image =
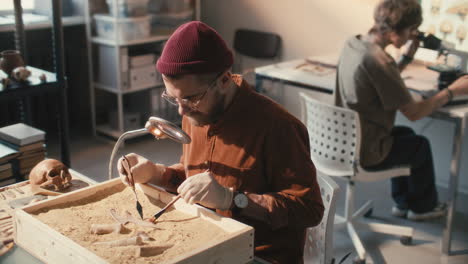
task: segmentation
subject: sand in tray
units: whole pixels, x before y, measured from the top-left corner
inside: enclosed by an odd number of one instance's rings
[[[139,218],[135,208],[135,198],[130,188],[120,185],[115,187],[104,190],[84,199],[34,212],[35,216],[52,228],[111,263],[156,263],[166,261],[187,253],[211,241],[222,239],[226,234],[222,229],[202,219],[171,209],[160,217],[155,228],[138,227],[131,223],[124,225],[130,230],[123,234],[112,234],[98,235],[90,233],[91,224],[112,224],[117,222],[110,215],[109,210],[114,207],[119,215],[124,215],[125,210],[131,212],[133,216]],[[145,231],[154,241],[145,242],[145,246],[158,246],[162,249],[148,257],[135,257],[136,246],[112,247],[104,245],[96,245],[92,243],[116,240],[134,236],[137,231]],[[138,190],[138,196],[143,208],[145,220],[161,209],[166,204],[148,197]]]

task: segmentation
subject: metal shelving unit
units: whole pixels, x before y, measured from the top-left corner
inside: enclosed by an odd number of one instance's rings
[[[7,87],[0,85],[0,102],[11,100],[19,100],[22,121],[27,124],[31,124],[31,115],[30,102],[32,96],[42,95],[52,93],[59,94],[60,100],[58,101],[57,116],[59,132],[59,138],[61,154],[61,161],[70,168],[71,164],[70,160],[69,141],[68,111],[67,94],[68,87],[65,75],[64,52],[63,39],[62,16],[61,12],[62,8],[62,4],[60,0],[50,0],[52,3],[52,39],[53,61],[55,73],[50,72],[28,66],[32,74],[28,81],[20,83],[13,80]],[[15,12],[15,43],[16,49],[20,51],[24,59],[27,59],[25,45],[26,41],[22,13],[21,0],[13,0]],[[39,76],[43,74],[46,76],[46,81],[40,81]],[[25,61],[26,66],[28,61]]]
[[[126,131],[124,116],[126,110],[124,108],[124,102],[129,95],[139,92],[148,92],[150,95],[150,90],[164,87],[162,82],[134,87],[130,85],[130,71],[128,63],[130,52],[142,45],[152,44],[157,45],[167,40],[173,30],[161,29],[154,32],[148,37],[133,39],[126,39],[122,40],[119,36],[118,30],[115,30],[114,38],[105,38],[94,33],[93,22],[93,14],[102,13],[102,11],[92,13],[91,10],[96,10],[92,4],[97,5],[96,0],[87,0],[85,8],[85,16],[88,39],[88,50],[90,59],[89,64],[91,112],[92,116],[93,131],[94,135],[102,134],[102,135],[116,139]],[[106,123],[100,122],[97,117],[98,111],[98,104],[96,101],[96,91],[103,91],[109,94],[108,97],[115,97],[116,103],[116,109],[109,109],[109,112],[117,111],[117,127],[110,126],[110,120]],[[200,19],[200,0],[193,0],[192,6],[195,21]],[[112,22],[115,28],[119,20],[115,17],[109,18],[105,18]],[[107,76],[112,76],[112,78],[105,77],[102,81],[100,77],[105,70]],[[113,0],[114,10],[117,10],[117,3]],[[106,60],[105,64],[98,61]]]

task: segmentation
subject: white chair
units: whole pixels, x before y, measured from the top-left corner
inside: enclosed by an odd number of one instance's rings
[[[336,216],[335,229],[346,227],[358,255],[354,263],[365,263],[366,251],[354,227],[366,228],[371,231],[401,236],[400,241],[403,245],[411,244],[414,229],[407,227],[363,221],[360,218],[372,210],[372,201],[368,201],[359,209],[355,211],[354,202],[354,188],[355,182],[367,182],[384,180],[399,176],[408,176],[410,172],[410,167],[403,167],[374,171],[368,171],[361,167],[359,161],[360,145],[361,137],[359,116],[354,110],[334,106],[320,102],[303,93],[300,93],[302,114],[302,120],[307,126],[310,139],[311,151],[311,156],[317,170],[329,176],[340,177],[347,181],[344,216]]]
[[[321,194],[325,209],[321,223],[317,226],[308,228],[307,231],[304,252],[304,263],[309,264],[330,264],[334,263],[333,252],[333,229],[336,206],[337,195],[339,191],[339,187],[333,179],[326,175],[319,173],[317,175],[317,180],[320,187]]]

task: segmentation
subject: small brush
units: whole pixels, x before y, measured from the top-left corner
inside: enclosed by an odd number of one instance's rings
[[[153,217],[149,220],[154,223],[161,215],[165,213],[168,208],[174,204],[177,200],[181,198],[180,194],[179,196],[178,194],[176,197],[163,208],[160,211],[153,215]]]

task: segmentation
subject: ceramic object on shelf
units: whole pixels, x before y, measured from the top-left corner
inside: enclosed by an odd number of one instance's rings
[[[462,25],[460,25],[457,30],[456,33],[457,38],[459,41],[461,45],[462,43],[465,39],[467,35],[467,28]]]
[[[465,2],[457,4],[454,5],[447,10],[447,13],[450,13],[459,15],[462,20],[465,20],[465,18],[468,14],[468,1],[465,1]]]
[[[431,5],[431,11],[433,15],[435,15],[439,14],[441,7],[441,0],[432,0]]]
[[[441,22],[440,26],[440,30],[444,35],[444,39],[446,38],[447,34],[449,34],[453,32],[453,26],[452,22],[448,20],[445,20]]]
[[[12,73],[12,70],[18,67],[24,66],[24,62],[22,57],[19,51],[15,50],[6,50],[1,52],[0,53],[1,58],[0,61],[0,67],[10,78]]]
[[[13,70],[11,74],[13,78],[15,78],[17,81],[22,82],[26,81],[31,74],[31,73],[29,70],[22,66],[21,66],[14,69]]]

